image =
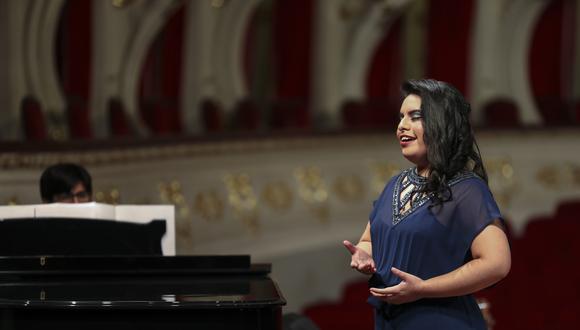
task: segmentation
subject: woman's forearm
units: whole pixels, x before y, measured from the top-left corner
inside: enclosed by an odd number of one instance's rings
[[[493,262],[479,258],[472,260],[461,267],[452,272],[423,281],[422,288],[422,295],[426,297],[446,297],[470,294],[485,288],[499,281],[506,276],[510,269],[509,262]]]

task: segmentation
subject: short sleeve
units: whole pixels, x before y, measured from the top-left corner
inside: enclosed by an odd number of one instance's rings
[[[374,200],[372,204],[372,209],[369,215],[369,221],[372,222],[372,221],[375,217],[377,212],[377,209],[378,199],[376,200]]]
[[[496,219],[501,219],[500,211],[486,183],[478,177],[470,177],[459,182],[451,187],[452,195],[452,199],[439,209],[434,207],[434,213],[439,222],[446,226],[451,232],[449,244],[460,251],[468,252],[474,239],[483,229],[489,225]]]
[[[375,218],[378,211],[381,207],[385,205],[385,203],[390,203],[391,199],[388,193],[391,189],[394,184],[396,180],[400,174],[399,175],[393,176],[387,183],[383,189],[383,190],[377,199],[373,201],[373,206],[371,211],[369,215],[369,220],[372,224],[373,219]]]

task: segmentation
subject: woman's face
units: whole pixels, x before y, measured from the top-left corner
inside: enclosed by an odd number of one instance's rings
[[[404,100],[401,106],[400,113],[400,121],[397,130],[397,137],[401,147],[403,156],[408,160],[416,165],[420,171],[428,167],[427,154],[427,148],[424,142],[423,135],[423,122],[421,108],[421,99],[418,95],[410,94]]]

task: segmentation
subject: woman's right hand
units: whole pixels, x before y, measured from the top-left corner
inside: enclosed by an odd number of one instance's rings
[[[356,246],[346,239],[343,243],[347,249],[351,254],[351,262],[350,264],[351,268],[355,269],[364,274],[370,275],[376,272],[375,264],[373,259],[371,255],[362,249]]]

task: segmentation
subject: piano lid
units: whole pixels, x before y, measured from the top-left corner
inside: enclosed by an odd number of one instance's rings
[[[8,276],[16,276],[21,277],[61,275],[106,275],[171,274],[175,275],[184,274],[266,274],[270,272],[270,264],[251,264],[251,259],[249,255],[219,255],[213,256],[205,255],[183,256],[157,256],[147,255],[135,256],[131,255],[81,256],[0,256],[0,281]]]

